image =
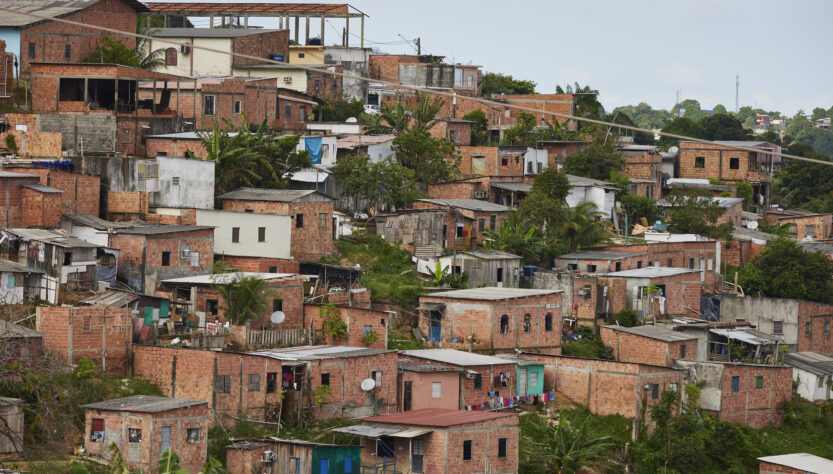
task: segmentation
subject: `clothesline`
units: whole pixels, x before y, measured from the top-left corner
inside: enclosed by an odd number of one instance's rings
[[[511,408],[517,405],[531,403],[535,405],[548,402],[554,400],[554,391],[546,392],[539,395],[530,395],[507,397],[491,397],[488,401],[472,405],[466,405],[465,408],[468,411],[483,410],[495,410],[505,408]]]

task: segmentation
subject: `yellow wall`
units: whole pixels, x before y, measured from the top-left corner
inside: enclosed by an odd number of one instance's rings
[[[300,64],[305,64],[320,65],[324,64],[324,46],[309,46],[289,45],[289,63]],[[298,55],[304,54],[303,58]]]
[[[235,68],[233,72],[235,76],[273,78],[278,78],[277,87],[307,93],[307,74],[305,70],[297,69],[272,68],[268,69],[262,68]]]
[[[153,51],[160,49],[175,48],[177,52],[177,66],[164,66],[156,71],[159,72],[183,76],[191,76],[214,75],[229,76],[232,72],[231,57],[227,54],[231,52],[231,38],[194,38],[192,44],[221,51],[223,53],[192,48],[189,54],[183,54],[178,43],[191,42],[191,38],[169,38],[169,43],[160,38],[152,41],[150,46]]]

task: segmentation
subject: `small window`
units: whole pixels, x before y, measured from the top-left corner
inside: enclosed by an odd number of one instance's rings
[[[258,392],[260,389],[260,374],[247,374],[247,388],[249,392]]]
[[[506,458],[507,456],[507,438],[499,438],[498,441],[498,450],[497,457],[500,458]]]
[[[104,441],[105,423],[104,419],[96,418],[91,419],[91,426],[90,441],[97,443],[101,443]]]
[[[509,163],[508,158],[507,156],[503,156],[501,159],[501,166],[505,166],[504,167],[508,166]]]
[[[830,332],[830,324],[831,326],[830,320],[826,320],[824,323],[824,328],[823,330],[824,334],[829,334]],[[11,283],[9,284],[13,284],[13,276],[11,276],[10,279],[11,279]]]
[[[72,253],[70,252],[65,252],[64,255],[63,265],[71,265],[72,261]]]
[[[252,209],[245,209],[244,212],[247,213],[254,213],[254,210]]]
[[[701,168],[699,169],[705,168],[705,157],[695,157],[694,167],[697,168]]]
[[[330,385],[330,374],[328,373],[321,373],[321,385],[325,385],[328,386]]]
[[[621,271],[621,262],[615,262],[615,271],[617,272]]]
[[[231,375],[218,375],[215,379],[215,388],[217,393],[230,393],[231,387]]]
[[[277,389],[277,372],[268,372],[266,382],[266,393],[275,393]]]
[[[328,217],[327,213],[319,213],[318,215],[318,219],[319,229],[323,229],[326,228]]]
[[[824,384],[825,378],[824,376],[819,376],[817,377],[818,381],[817,387],[819,388],[823,388]]]
[[[531,331],[531,315],[527,313],[527,314],[524,315],[523,320],[523,332],[526,333],[530,333]]]
[[[498,283],[502,283],[503,281],[503,268],[497,268],[496,271],[496,280]]]
[[[240,228],[238,227],[233,227],[232,230],[232,243],[239,243],[240,239]]]
[[[805,323],[805,334],[807,335],[811,335],[812,333],[812,322],[809,321]]]
[[[380,387],[382,384],[382,371],[372,371],[371,374],[371,378],[373,378],[377,387]]]
[[[274,312],[279,311],[283,311],[283,300],[279,298],[275,298],[277,299],[273,299],[272,310]]]
[[[503,334],[508,334],[509,332],[509,319],[508,315],[502,315],[500,321],[500,333]]]
[[[476,374],[473,381],[475,391],[476,390],[478,390],[482,388],[482,375],[478,373],[479,374]]]
[[[29,42],[28,45],[28,57],[31,58],[35,58],[36,56],[36,43],[34,42]]]
[[[180,184],[180,179],[178,176],[174,176],[173,178],[172,176],[171,182],[172,186],[179,186]]]
[[[298,109],[298,121],[303,122],[306,116],[306,107],[304,106],[299,106]]]
[[[688,267],[690,269],[694,269],[695,267],[695,259],[693,258],[689,258],[689,262]]]
[[[472,458],[472,441],[470,440],[465,440],[463,443],[463,460],[471,460]]]
[[[783,334],[783,322],[781,321],[773,321],[773,334],[779,334],[777,335]]]
[[[207,299],[206,302],[206,311],[208,314],[215,315],[218,313],[218,300],[216,299]]]
[[[268,272],[271,273],[277,273],[278,271],[278,267],[276,266],[269,266],[268,268]]]
[[[201,438],[201,428],[187,428],[187,443],[198,443]]]
[[[731,383],[732,387],[732,393],[735,393],[739,392],[739,381],[740,377],[738,376],[733,376],[732,379]]]
[[[597,271],[597,267],[596,265],[588,264],[587,267],[587,272],[590,273],[594,273]]]
[[[167,66],[178,66],[178,53],[176,49],[172,47],[165,50],[165,62]]]
[[[211,116],[215,115],[215,95],[204,95],[204,102],[203,115]]]
[[[657,384],[652,384],[651,387],[651,391],[652,399],[655,400],[659,398],[659,385]]]
[[[166,266],[170,266],[170,251],[163,251],[161,255],[161,266],[166,267]]]
[[[490,230],[495,231],[496,231],[497,225],[496,223],[497,217],[496,215],[491,215],[490,218]]]
[[[553,329],[553,314],[551,313],[546,313],[545,318],[545,331],[550,333]]]
[[[686,355],[686,344],[681,344],[679,348],[679,358],[681,359],[685,359]]]
[[[674,392],[677,392],[678,390],[678,384],[676,383],[671,383],[668,385],[668,389]]]
[[[755,388],[758,389],[762,389],[763,387],[763,376],[756,376],[755,379]]]
[[[303,228],[304,224],[304,215],[302,214],[296,214],[295,225],[296,228]]]
[[[64,57],[66,60],[70,60],[71,58],[71,45],[66,43],[64,53]]]
[[[288,105],[284,107],[284,118],[288,120],[289,119],[291,118],[292,112],[291,114],[292,109],[291,106]]]
[[[673,267],[673,260],[672,258],[668,258],[666,261],[666,266],[669,267]]]
[[[241,114],[242,112],[242,101],[240,100],[235,100],[234,103],[234,113],[237,114]]]
[[[305,53],[298,53],[298,58],[305,58]]]
[[[442,386],[441,382],[433,382],[432,385],[432,398],[441,398]]]
[[[641,261],[637,261],[637,269],[641,269],[642,267],[642,261],[640,260]]]
[[[484,232],[486,228],[485,219],[479,219],[478,222],[478,228],[479,232]]]
[[[258,242],[265,242],[266,238],[266,228],[264,227],[259,227],[258,230]]]
[[[10,289],[15,288],[16,278],[14,274],[10,274],[7,278],[7,288]],[[827,324],[830,324],[826,322],[826,327],[828,327]]]
[[[730,158],[730,169],[736,170],[739,169],[739,158]]]
[[[464,237],[464,225],[460,223],[458,223],[456,227],[456,230],[455,237],[460,238]]]
[[[142,430],[135,428],[128,428],[128,443],[141,443],[142,439]]]
[[[449,140],[452,142],[456,142],[456,131],[454,130],[450,130],[449,133]]]
[[[292,84],[292,77],[284,77],[283,80],[284,83],[287,84]]]

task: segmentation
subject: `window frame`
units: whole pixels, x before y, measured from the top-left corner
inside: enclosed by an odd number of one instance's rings
[[[330,386],[330,373],[328,372],[322,372],[320,375],[320,385],[325,386]]]
[[[740,168],[740,158],[738,157],[730,157],[729,160],[729,169],[732,170],[739,170]]]
[[[755,378],[755,388],[758,389],[763,389],[763,376],[761,375],[756,375]]]
[[[504,437],[502,438],[498,438],[497,458],[502,459],[507,457],[507,453],[508,449],[507,450],[508,439]]]
[[[302,213],[297,213],[295,216],[295,228],[303,228],[304,226],[304,214]]]
[[[552,332],[553,330],[553,313],[549,312],[545,314],[545,332]]]
[[[216,113],[216,96],[213,94],[203,94],[203,116],[214,116]]]
[[[473,445],[472,440],[464,440],[463,443],[462,461],[471,461],[473,457],[472,453],[473,449]]]
[[[240,243],[240,228],[238,227],[232,227],[232,234],[231,239],[232,243]]]
[[[432,382],[432,398],[436,399],[442,397],[442,382]]]
[[[171,252],[169,251],[165,251],[161,252],[161,266],[163,267],[167,267],[171,266]]]
[[[261,383],[260,374],[247,374],[247,392],[259,392]]]
[[[66,45],[65,43],[64,54],[64,59],[67,60],[71,60],[72,56],[71,50],[72,52],[71,44],[67,43]]]
[[[233,113],[237,115],[243,114],[242,113],[242,100],[238,99],[235,99],[233,103]]]
[[[731,393],[734,394],[739,392],[740,390],[740,377],[738,376],[732,376],[731,383]]]
[[[695,156],[694,161],[694,168],[697,169],[705,169],[705,156]]]
[[[258,242],[261,243],[265,243],[266,241],[266,227],[258,227]]]
[[[202,437],[201,436],[201,427],[193,427],[191,428],[186,428],[186,443],[191,444],[195,444],[200,442]],[[196,437],[192,436],[192,432],[196,434]]]
[[[214,388],[216,393],[231,393],[231,375],[215,375]]]
[[[31,42],[31,40],[28,44],[27,52],[27,56],[30,58],[36,58],[37,54],[36,53],[37,49],[37,45],[36,42]]]

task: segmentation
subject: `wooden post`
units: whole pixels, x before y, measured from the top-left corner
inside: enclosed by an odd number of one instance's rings
[[[295,22],[294,29],[295,29],[294,34],[294,40],[296,44],[298,43],[299,39],[300,17],[296,16],[295,18]]]
[[[117,118],[118,114],[118,82],[119,82],[118,78],[115,78],[114,83],[114,110],[116,118],[116,125],[114,135],[114,145],[113,152],[116,153],[118,149],[118,122]]]
[[[360,40],[360,46],[363,50],[364,46],[364,34],[365,20],[365,16],[363,13],[360,18],[361,20],[360,25],[361,23]]]
[[[305,37],[306,39],[305,44],[307,45],[309,44],[310,34],[310,18],[308,15],[306,18]]]
[[[320,33],[320,38],[321,46],[324,46],[325,28],[325,18],[322,14],[321,20]]]

